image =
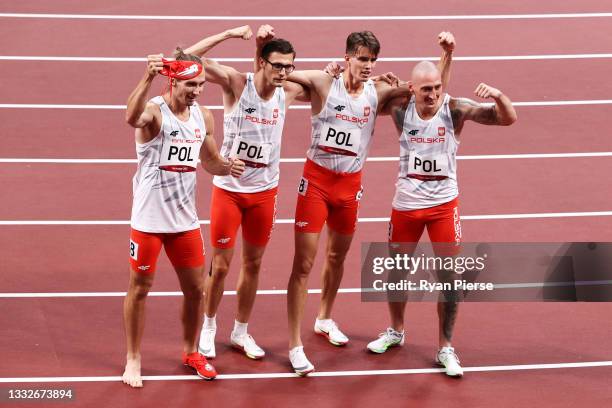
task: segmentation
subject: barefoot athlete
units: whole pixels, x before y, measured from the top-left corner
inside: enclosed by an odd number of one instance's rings
[[[216,371],[197,350],[197,337],[202,318],[204,249],[195,203],[196,172],[198,157],[206,171],[212,174],[239,177],[245,168],[240,160],[226,160],[219,153],[213,137],[214,124],[211,112],[195,103],[206,80],[200,59],[177,50],[173,61],[164,60],[161,54],[148,56],[146,73],[129,97],[127,104],[126,121],[134,128],[138,166],[133,181],[133,199],[130,242],[130,281],[124,304],[124,316],[127,345],[126,367],[122,377],[123,382],[133,387],[142,387],[140,346],[144,327],[146,298],[154,279],[159,252],[163,246],[177,274],[184,297],[182,312],[183,334],[183,363],[194,369],[199,376],[206,379],[215,379]],[[169,90],[163,94],[147,101],[147,94],[156,75],[160,73],[169,77]]]

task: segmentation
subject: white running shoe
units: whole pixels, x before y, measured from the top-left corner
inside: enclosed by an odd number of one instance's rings
[[[303,346],[295,347],[289,351],[289,358],[292,366],[296,374],[300,376],[305,376],[310,373],[315,371],[315,367],[307,358],[303,350]]]
[[[216,328],[206,328],[203,326],[200,334],[200,338],[198,347],[198,351],[208,359],[213,359],[216,357],[215,344],[214,342],[216,333]]]
[[[252,336],[248,333],[240,336],[235,335],[233,330],[230,336],[230,341],[232,346],[243,351],[247,357],[255,360],[263,358],[265,355],[265,351],[257,345],[255,341]]]
[[[338,346],[342,346],[346,345],[349,341],[348,337],[340,331],[337,325],[334,321],[330,319],[326,320],[322,320],[316,319],[315,323],[314,328],[315,333],[325,336],[331,344]]]
[[[457,377],[463,376],[463,370],[461,366],[457,355],[456,355],[453,347],[442,347],[438,352],[436,356],[436,363],[446,368],[446,374],[450,376]]]
[[[382,353],[386,352],[389,347],[400,346],[404,345],[404,332],[399,332],[390,327],[386,329],[386,332],[379,334],[379,338],[367,344],[367,349],[375,353]]]

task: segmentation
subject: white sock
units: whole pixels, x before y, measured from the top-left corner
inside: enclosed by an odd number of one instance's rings
[[[333,319],[318,319],[317,317],[316,322],[318,326],[323,326],[321,327],[326,328],[331,324],[332,320]]]
[[[233,332],[235,336],[242,336],[247,334],[247,329],[248,323],[242,323],[235,320]]]
[[[203,322],[203,327],[207,329],[216,329],[216,315],[212,317],[208,317],[205,313],[204,324]]]

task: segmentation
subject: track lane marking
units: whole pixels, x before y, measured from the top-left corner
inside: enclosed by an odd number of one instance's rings
[[[246,20],[261,21],[371,21],[376,20],[381,21],[426,20],[503,20],[526,19],[556,19],[579,18],[601,18],[612,17],[612,12],[595,12],[593,13],[542,13],[520,14],[477,14],[455,15],[396,15],[386,16],[382,15],[366,16],[361,15],[351,16],[212,16],[148,15],[94,14],[21,13],[0,13],[0,18],[29,18],[60,19],[93,19],[116,20],[197,20],[220,21],[242,21]]]
[[[488,372],[556,369],[605,367],[612,366],[612,361],[595,361],[591,362],[556,363],[511,365],[463,367],[464,372]],[[339,371],[317,372],[311,373],[308,377],[337,377],[360,376],[395,375],[426,374],[443,373],[444,368],[422,368],[420,369],[363,370],[355,371]],[[52,383],[75,382],[122,382],[121,376],[91,376],[87,377],[28,377],[0,378],[0,383]],[[236,374],[222,374],[217,376],[215,380],[267,379],[284,378],[300,378],[297,374],[284,372],[282,373]],[[201,380],[197,375],[163,375],[161,376],[143,376],[142,379],[146,381],[170,381]]]

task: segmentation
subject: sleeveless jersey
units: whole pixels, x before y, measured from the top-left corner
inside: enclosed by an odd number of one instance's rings
[[[428,208],[448,202],[458,196],[456,153],[459,143],[454,134],[454,128],[449,106],[450,97],[447,93],[440,107],[434,116],[428,120],[421,119],[417,113],[414,96],[410,99],[403,122],[403,130],[400,136],[400,163],[395,195],[393,201],[393,207],[397,210],[408,210]]]
[[[200,228],[195,203],[196,173],[200,149],[206,134],[205,122],[199,106],[195,104],[189,107],[189,118],[186,122],[179,119],[172,113],[162,96],[158,96],[149,101],[160,106],[162,122],[159,134],[149,142],[142,144],[136,143],[138,165],[136,173],[133,178],[133,202],[131,220],[131,226],[138,231],[155,233],[175,233]]]
[[[232,111],[224,115],[224,138],[220,154],[226,158],[238,158],[245,162],[246,168],[243,174],[238,178],[230,176],[214,176],[213,183],[218,187],[232,192],[251,193],[268,190],[277,186],[279,181],[279,169],[282,133],[285,117],[285,93],[283,87],[277,87],[274,94],[270,100],[264,101],[257,93],[255,86],[253,73],[248,73],[246,83],[240,98]]]
[[[347,92],[342,75],[333,81],[327,99],[320,113],[312,117],[312,138],[311,145],[307,152],[307,157],[317,164],[335,172],[355,173],[361,170],[365,162],[373,136],[378,102],[376,90],[373,81],[369,80],[364,84],[364,89],[359,97],[354,98]]]

